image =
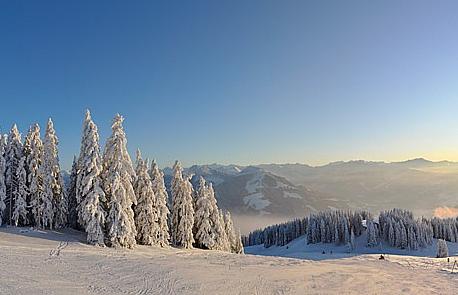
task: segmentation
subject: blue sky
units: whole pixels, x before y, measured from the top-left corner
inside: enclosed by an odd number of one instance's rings
[[[174,159],[181,159],[186,166],[195,163],[234,163],[239,164],[296,162],[318,164],[336,160],[362,159],[392,161],[416,157],[458,160],[458,17],[458,2],[453,1],[0,1],[0,128],[5,133],[15,121],[24,135],[30,124],[37,122],[44,126],[48,116],[53,117],[60,140],[60,153],[64,168],[69,168],[72,155],[78,152],[84,109],[90,108],[100,131],[103,144],[110,131],[111,118],[118,112],[124,115],[130,151],[140,147],[146,156],[155,157],[162,166],[171,164]]]

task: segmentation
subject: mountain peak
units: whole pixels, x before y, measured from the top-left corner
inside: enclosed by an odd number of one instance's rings
[[[421,164],[428,164],[433,163],[433,162],[424,158],[420,157],[420,158],[409,159],[409,160],[399,162],[397,163],[404,164],[414,164],[412,163]]]

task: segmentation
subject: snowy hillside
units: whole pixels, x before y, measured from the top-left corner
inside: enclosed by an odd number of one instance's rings
[[[394,248],[385,243],[381,246],[373,247],[367,247],[367,235],[364,233],[355,239],[355,248],[352,252],[346,245],[336,246],[335,244],[329,243],[307,244],[305,235],[296,239],[284,246],[273,246],[266,248],[262,245],[251,246],[244,249],[247,254],[284,257],[316,260],[321,260],[343,258],[353,257],[368,254],[382,254],[397,255],[423,257],[426,261],[433,263],[441,260],[436,259],[436,239],[432,245],[412,251]],[[458,258],[458,243],[447,242],[450,257],[452,255],[451,261]]]
[[[185,170],[185,173],[194,175],[192,180],[195,185],[200,176],[213,183],[217,195],[218,203],[222,209],[230,210],[233,215],[282,217],[291,217],[302,216],[307,213],[330,208],[348,208],[346,201],[339,201],[319,192],[308,189],[302,186],[298,186],[293,184],[285,178],[276,175],[258,167],[252,166],[244,167],[233,165],[223,165],[213,164],[211,165],[195,165]],[[166,175],[166,184],[170,183],[171,169],[167,168],[164,171]]]
[[[69,230],[64,232],[38,231],[31,231],[27,229],[1,227],[0,235],[0,294],[177,294],[357,294],[454,294],[458,288],[458,273],[451,274],[446,260],[417,257],[410,257],[390,255],[386,261],[379,261],[377,255],[363,255],[340,259],[312,261],[287,258],[246,255],[238,255],[216,251],[167,249],[143,246],[137,246],[134,250],[94,247],[81,242],[85,240],[79,232]],[[294,241],[303,245],[302,241]]]
[[[436,207],[458,207],[458,163],[445,161],[434,162],[423,159],[415,159],[402,162],[387,163],[362,161],[336,162],[321,166],[314,167],[302,164],[271,164],[252,166],[224,165],[215,164],[207,165],[195,165],[185,170],[186,173],[195,175],[194,180],[199,176],[203,176],[214,184],[219,202],[221,206],[237,215],[254,216],[291,217],[302,216],[307,213],[328,208],[360,208],[377,211],[395,207],[409,208],[419,215],[430,216]],[[171,168],[166,168],[164,172],[170,176]]]
[[[302,164],[280,164],[258,165],[264,170],[287,179],[292,183],[299,186],[304,186],[340,200],[345,200],[353,208],[364,208],[373,211],[377,211],[395,207],[407,208],[414,211],[418,215],[431,215],[434,208],[443,206],[458,207],[458,163],[446,161],[434,162],[419,158],[407,161],[394,163],[361,161],[335,162],[323,166],[313,167]]]

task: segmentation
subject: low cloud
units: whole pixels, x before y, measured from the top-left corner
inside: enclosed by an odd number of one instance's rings
[[[457,217],[458,215],[458,208],[449,207],[445,207],[439,207],[434,210],[434,215],[435,217],[444,218],[448,218]]]

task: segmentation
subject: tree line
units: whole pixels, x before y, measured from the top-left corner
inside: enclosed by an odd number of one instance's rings
[[[67,227],[85,231],[87,235],[87,243],[94,245],[133,248],[136,244],[153,245],[164,247],[170,245],[186,248],[197,247],[207,249],[243,253],[240,232],[236,232],[229,212],[224,212],[218,208],[214,188],[201,177],[198,187],[194,188],[190,181],[191,176],[183,175],[182,165],[177,161],[174,166],[171,194],[171,205],[164,182],[164,175],[155,161],[144,160],[138,150],[134,166],[127,150],[127,139],[123,126],[124,118],[118,114],[114,118],[111,126],[112,132],[106,143],[102,154],[100,150],[98,128],[87,110],[83,124],[79,157],[74,157],[68,188],[65,188],[60,169],[58,151],[58,139],[51,119],[49,119],[43,141],[40,135],[40,128],[38,124],[32,125],[23,143],[16,125],[14,125],[8,135],[0,135],[0,225],[4,223],[16,226],[31,226],[43,229],[57,229]]]
[[[375,247],[385,243],[392,247],[411,250],[416,250],[432,244],[434,239],[440,239],[451,242],[458,242],[458,218],[447,218],[443,219],[435,217],[430,219],[423,217],[416,220],[411,211],[399,209],[393,209],[380,212],[379,217],[374,217],[370,212],[362,210],[358,211],[330,210],[313,213],[306,217],[296,219],[286,222],[269,226],[263,229],[258,229],[241,238],[244,246],[263,245],[267,248],[273,246],[284,246],[298,237],[305,236],[307,244],[326,243],[333,243],[337,245],[347,245],[350,250],[355,250],[355,238],[361,236],[365,231],[367,238],[366,247]]]

